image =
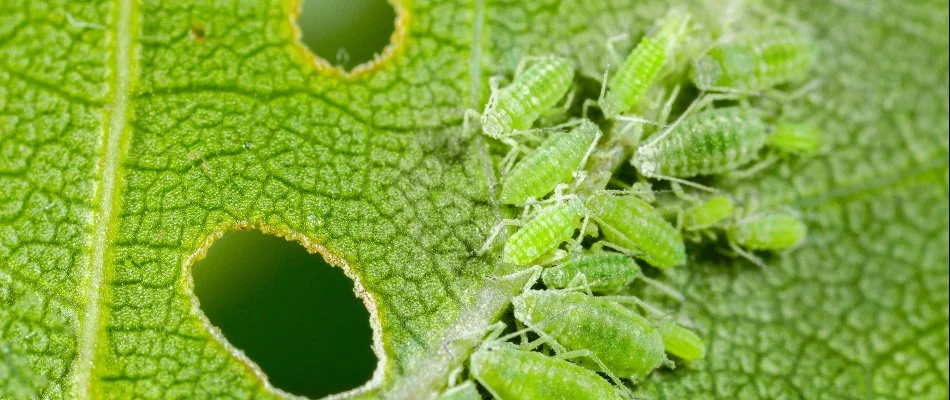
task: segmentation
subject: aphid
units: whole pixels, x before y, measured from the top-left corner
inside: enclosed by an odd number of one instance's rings
[[[589,120],[582,120],[577,127],[569,131],[562,131],[552,134],[533,151],[513,167],[504,178],[499,201],[506,204],[522,205],[529,199],[540,199],[553,191],[558,184],[570,182],[574,176],[592,152],[601,133],[600,129]]]
[[[682,216],[683,228],[688,231],[699,231],[711,228],[733,216],[735,213],[735,206],[731,198],[725,195],[716,195],[684,211]]]
[[[693,361],[704,357],[705,353],[705,343],[700,337],[690,330],[672,321],[664,321],[657,326],[666,352],[688,361]]]
[[[814,58],[815,46],[813,40],[801,31],[784,28],[774,28],[765,30],[746,32],[724,38],[718,42],[703,56],[694,62],[691,79],[700,90],[722,90],[735,89],[756,91],[765,90],[781,84],[797,81],[805,77],[811,67]]]
[[[504,347],[489,347],[483,346],[470,357],[470,372],[496,399],[512,399],[535,400],[560,399],[597,400],[621,398],[613,386],[594,372],[565,360],[547,356],[541,353]]]
[[[608,252],[594,252],[592,253],[582,253],[575,255],[565,262],[554,267],[546,269],[542,274],[542,279],[546,287],[561,289],[587,283],[590,290],[597,293],[616,293],[642,275],[641,269],[633,259],[623,254]],[[578,277],[583,277],[584,282],[580,282]]]
[[[747,249],[779,251],[795,247],[803,241],[808,229],[796,213],[785,210],[776,210],[757,213],[741,218],[727,229],[728,238],[733,242]]]
[[[642,175],[653,178],[663,179],[695,186],[699,185],[679,179],[702,175],[717,174],[733,170],[757,158],[761,148],[765,145],[768,127],[755,110],[743,107],[712,108],[685,117],[660,134],[638,148],[631,162]]]
[[[591,368],[637,380],[668,361],[664,352],[663,341],[657,328],[647,319],[612,301],[578,292],[554,290],[528,290],[512,300],[515,318],[552,339],[569,351],[589,353],[596,362],[581,362]]]
[[[813,126],[805,124],[789,122],[781,122],[776,124],[773,131],[766,139],[766,145],[783,153],[799,154],[815,152],[821,144],[819,130]]]
[[[602,192],[588,197],[586,204],[587,208],[611,246],[623,250],[632,252],[645,261],[658,268],[667,268],[685,264],[686,260],[685,246],[680,232],[663,218],[660,212],[638,197],[630,195],[620,196]]]
[[[441,393],[437,399],[440,400],[481,400],[482,398],[477,389],[472,381],[467,381],[463,383],[448,389]]]
[[[560,289],[579,287],[585,288],[591,293],[612,294],[620,291],[638,279],[650,285],[678,301],[683,301],[682,295],[673,289],[659,282],[644,276],[640,267],[631,257],[618,253],[603,251],[593,251],[584,253],[576,253],[567,261],[553,267],[544,270],[541,276],[546,287]]]
[[[578,222],[585,214],[583,206],[578,199],[574,198],[567,201],[548,206],[543,208],[517,231],[509,237],[504,246],[502,257],[503,263],[514,265],[526,265],[554,250],[562,243],[569,240],[578,226]]]
[[[653,36],[644,37],[641,41],[627,57],[605,86],[606,91],[602,93],[598,102],[607,119],[612,119],[631,110],[640,102],[647,90],[659,77],[662,69],[672,54],[674,48],[681,37],[688,23],[689,15],[680,9],[671,13],[665,18],[657,32]]]
[[[727,228],[727,235],[730,246],[735,252],[760,266],[766,267],[762,261],[743,249],[779,251],[789,249],[798,245],[804,240],[808,229],[797,214],[788,210],[777,210],[756,213],[739,219]]]

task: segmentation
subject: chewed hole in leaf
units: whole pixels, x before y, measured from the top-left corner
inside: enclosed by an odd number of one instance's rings
[[[393,6],[385,0],[350,0],[344,1],[322,0],[302,0],[298,24],[302,36],[301,40],[312,52],[329,63],[346,70],[358,65],[371,61],[379,55],[389,43],[395,28],[396,14]]]
[[[213,325],[218,327],[226,339],[260,367],[273,386],[293,394],[314,397],[320,397],[356,388],[370,380],[378,361],[372,350],[372,334],[368,311],[354,293],[354,283],[337,267],[329,265],[319,254],[311,254],[300,244],[256,231],[229,232],[210,247],[204,259],[193,266],[194,289],[201,309]]]

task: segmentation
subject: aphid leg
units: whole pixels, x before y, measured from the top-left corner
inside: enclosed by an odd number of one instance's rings
[[[696,203],[701,201],[697,197],[687,194],[684,190],[679,182],[671,181],[671,188],[676,196],[677,197],[686,201]]]
[[[588,283],[586,275],[580,272],[578,272],[568,283],[567,287],[562,290],[568,290],[584,289],[587,295],[593,296],[592,290],[590,288],[592,285]]]
[[[659,117],[659,121],[665,122],[668,121],[670,113],[672,112],[672,108],[675,101],[678,96],[681,86],[677,84],[671,92],[670,95],[664,104],[661,110]]]
[[[593,353],[590,350],[584,349],[555,354],[555,358],[566,359],[586,358],[595,363],[600,371],[606,374],[614,384],[617,387],[627,392],[630,391],[611,370]],[[626,393],[628,395],[632,397],[632,393]]]
[[[472,109],[467,109],[464,114],[463,123],[463,132],[467,137],[474,130],[472,126],[474,123],[470,120],[474,119],[476,122],[481,116],[476,110]]]
[[[599,95],[597,100],[595,101],[591,99],[586,99],[583,104],[582,111],[582,118],[587,119],[588,108],[592,106],[599,108],[603,111],[603,100],[606,94],[607,85],[610,67],[608,62],[608,65],[605,70]]]
[[[447,383],[447,387],[452,387],[456,386],[464,368],[461,364],[459,366],[452,370],[449,375]]]
[[[739,179],[744,179],[754,175],[769,167],[778,161],[778,156],[770,155],[764,159],[744,169],[732,171],[727,174],[728,178]]]
[[[479,256],[485,253],[491,246],[499,234],[505,227],[512,226],[519,226],[523,224],[522,220],[518,219],[504,219],[498,223],[493,227],[491,232],[486,241],[483,245],[475,254]]]
[[[749,252],[741,248],[738,244],[731,240],[730,239],[729,244],[730,248],[737,254],[765,270],[769,270],[769,267],[763,260]]]
[[[660,122],[655,121],[635,116],[620,115],[615,117],[616,120],[625,121],[625,122],[645,124],[652,125],[660,127],[665,127],[666,125]]]
[[[642,275],[637,279],[639,279],[650,285],[664,294],[675,300],[680,303],[683,303],[685,300],[684,296],[678,291],[671,287],[658,281],[647,277]]]
[[[507,174],[513,166],[515,161],[516,161],[519,150],[519,145],[517,141],[510,137],[503,137],[498,140],[507,145],[510,146],[510,150],[503,159],[501,163],[503,175]]]
[[[821,78],[814,78],[795,90],[789,93],[774,89],[766,91],[764,94],[769,97],[782,102],[789,102],[797,100],[821,86],[822,82]]]

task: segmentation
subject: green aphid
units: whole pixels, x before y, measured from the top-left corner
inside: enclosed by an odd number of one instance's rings
[[[776,210],[756,213],[739,219],[726,230],[730,243],[752,250],[758,250],[779,251],[793,248],[803,242],[807,233],[807,227],[796,212],[785,210]]]
[[[503,249],[502,262],[511,265],[527,265],[548,253],[555,250],[564,242],[569,240],[578,227],[578,222],[584,215],[583,205],[575,198],[562,203],[547,206],[538,211],[529,221],[508,238]]]
[[[649,320],[610,300],[587,295],[583,293],[555,290],[528,290],[512,300],[515,318],[549,337],[569,351],[590,353],[582,364],[593,369],[637,381],[668,361],[664,352],[664,345],[659,331]]]
[[[463,383],[448,389],[443,392],[438,396],[437,400],[483,400],[477,389],[472,381],[467,381]]]
[[[493,91],[481,117],[482,128],[486,135],[498,139],[505,137],[512,132],[529,129],[542,114],[555,106],[571,88],[575,71],[574,62],[565,58],[551,56],[533,59],[529,67],[524,68],[528,60],[523,61],[510,85]]]
[[[588,210],[610,244],[620,249],[629,251],[657,268],[668,268],[685,264],[686,260],[685,246],[680,232],[662,217],[659,211],[640,198],[630,195],[620,196],[602,192],[589,197],[586,204]]]
[[[529,199],[540,199],[552,192],[558,184],[571,182],[575,174],[585,162],[601,136],[601,130],[589,120],[582,120],[580,125],[569,131],[562,131],[552,134],[533,151],[514,166],[503,179],[500,201],[505,204],[522,205]]]
[[[704,357],[706,350],[705,343],[700,337],[690,330],[672,321],[666,321],[659,324],[658,329],[663,341],[664,347],[666,352],[687,361],[693,361]]]
[[[761,149],[765,145],[769,127],[760,117],[758,112],[745,107],[710,108],[686,117],[638,148],[631,162],[643,176],[696,185],[679,179],[703,175],[712,175],[731,171],[757,158]]]
[[[541,400],[556,399],[599,400],[620,399],[620,396],[613,386],[594,372],[565,360],[548,356],[538,352],[520,350],[506,347],[481,347],[470,357],[470,370],[472,374],[491,395],[498,399]]]
[[[788,122],[781,122],[776,124],[773,131],[766,139],[766,145],[782,153],[793,154],[803,154],[812,153],[818,150],[821,144],[821,139],[819,131],[816,127],[807,124]]]
[[[605,91],[598,102],[607,119],[613,119],[619,115],[633,110],[639,103],[647,91],[659,78],[662,70],[669,60],[675,47],[681,40],[690,16],[684,10],[677,10],[669,14],[663,21],[657,32],[650,36],[644,37],[627,57],[613,76],[607,82]]]
[[[815,42],[800,30],[781,28],[773,28],[764,30],[745,32],[721,39],[703,56],[694,62],[691,79],[699,90],[721,90],[736,89],[754,91],[766,90],[782,84],[798,81],[807,77],[815,56]]]
[[[564,263],[545,270],[542,274],[542,279],[546,287],[560,289],[579,286],[586,283],[591,291],[597,293],[616,293],[643,275],[641,269],[633,259],[623,254],[608,252],[577,253]]]
[[[736,211],[734,202],[729,196],[723,195],[716,195],[685,210],[682,215],[683,227],[686,231],[700,231],[712,228],[718,225],[732,217]]]

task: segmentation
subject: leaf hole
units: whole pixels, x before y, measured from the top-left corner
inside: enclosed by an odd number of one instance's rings
[[[328,63],[346,71],[350,70],[354,67],[377,59],[391,42],[396,27],[396,11],[393,6],[385,0],[349,0],[345,1],[327,0],[301,0],[302,4],[297,22],[302,35],[301,40],[313,53]]]
[[[329,264],[318,254],[310,254],[301,244],[257,231],[227,232],[208,249],[204,259],[195,263],[192,269],[194,288],[201,309],[212,325],[218,327],[225,338],[259,366],[274,387],[290,393],[311,397],[321,397],[357,388],[371,380],[378,361],[372,349],[373,339],[369,311],[354,293],[354,282],[344,274],[342,269]]]

